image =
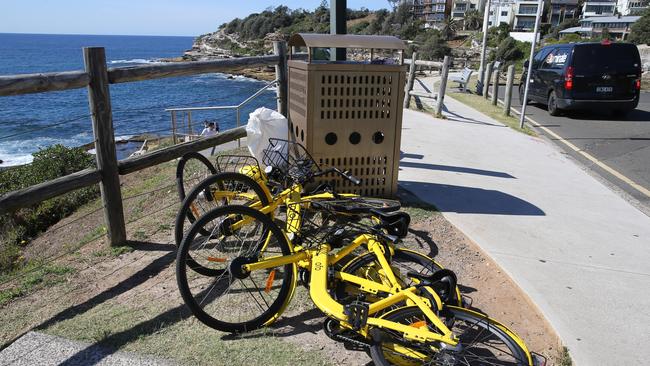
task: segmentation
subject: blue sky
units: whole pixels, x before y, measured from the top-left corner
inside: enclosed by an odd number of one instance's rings
[[[212,0],[42,0],[4,0],[0,14],[0,33],[35,33],[68,34],[175,35],[194,36],[215,30],[218,25],[237,17],[243,17],[253,12],[259,12],[270,6],[286,5],[293,9],[297,8],[314,9],[320,4],[321,0],[287,0],[283,1],[261,0],[238,0],[232,1]],[[387,0],[348,0],[348,8],[358,8],[364,6],[370,9],[389,8]]]

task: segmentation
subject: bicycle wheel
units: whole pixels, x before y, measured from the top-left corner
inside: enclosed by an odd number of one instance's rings
[[[207,157],[197,152],[191,152],[184,155],[180,160],[177,166],[176,177],[177,190],[181,201],[183,201],[187,192],[206,178],[217,173],[217,170]]]
[[[319,202],[323,202],[332,210],[344,213],[355,214],[362,214],[369,213],[372,208],[383,212],[391,212],[399,210],[401,208],[401,204],[399,201],[379,198],[371,198],[359,196],[351,196],[337,199],[328,199],[318,200]]]
[[[279,227],[267,216],[254,209],[243,206],[224,206],[211,210],[194,223],[183,240],[177,254],[176,263],[177,284],[183,299],[194,315],[203,323],[215,329],[226,332],[244,332],[256,329],[279,316],[292,291],[294,278],[295,264],[282,265],[269,269],[245,273],[241,268],[243,264],[255,262],[265,258],[291,254],[289,244]],[[200,233],[209,228],[211,232],[206,236]],[[203,274],[198,273],[196,265],[198,265]]]
[[[228,205],[243,205],[250,206],[256,204],[260,208],[269,205],[269,199],[265,191],[255,180],[241,173],[229,172],[222,172],[211,176],[203,180],[190,191],[184,199],[175,221],[175,242],[179,246],[184,234],[184,228],[186,219],[192,224],[201,216],[213,208]],[[208,235],[210,229],[201,234]]]
[[[414,272],[426,276],[431,275],[437,271],[444,268],[431,258],[418,252],[403,248],[395,248],[390,264],[396,277],[402,282],[403,289],[417,285],[417,280],[409,276],[409,272]],[[360,275],[380,283],[386,283],[385,276],[382,272],[375,255],[372,253],[366,253],[353,259],[342,268],[341,272]],[[337,295],[341,300],[347,296],[355,296],[357,290],[349,286],[352,286],[346,283],[342,283],[337,286]],[[460,292],[456,286],[448,297],[447,303],[454,305],[461,305],[461,297]]]
[[[433,344],[414,341],[406,341],[403,334],[386,328],[382,329],[381,340],[373,342],[370,349],[370,353],[374,364],[378,366],[397,365],[487,365],[532,365],[530,354],[521,340],[504,326],[484,315],[464,309],[455,307],[448,307],[441,312],[441,318],[449,327],[460,342],[458,349],[444,348],[438,343]],[[383,319],[403,324],[420,327],[427,326],[427,321],[420,309],[414,306],[400,308],[384,315]]]

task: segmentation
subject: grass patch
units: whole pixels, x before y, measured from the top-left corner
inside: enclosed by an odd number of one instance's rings
[[[558,366],[572,366],[573,364],[572,360],[570,356],[569,351],[567,347],[562,347],[561,351],[560,349],[560,354],[558,358],[558,363],[557,361]]]
[[[127,246],[120,246],[116,247],[112,247],[103,249],[99,251],[93,252],[92,255],[96,257],[117,257],[123,254],[129,253],[134,251],[135,250],[131,247]]]
[[[0,306],[1,306],[16,298],[26,295],[40,288],[55,285],[64,281],[66,275],[74,272],[75,270],[71,267],[56,265],[48,265],[38,268],[39,264],[34,263],[29,265],[25,270],[30,271],[22,279],[18,285],[4,290],[0,290]]]
[[[402,205],[402,210],[408,213],[412,220],[413,221],[420,221],[430,217],[433,213],[438,212],[437,208],[433,205],[426,202],[422,200],[409,191],[400,187],[397,193],[397,197],[400,201]]]
[[[72,318],[55,324],[44,330],[46,333],[130,352],[135,352],[173,360],[186,364],[197,365],[257,365],[326,365],[330,364],[322,354],[312,351],[308,352],[291,343],[283,341],[281,337],[273,335],[268,329],[237,336],[228,335],[205,326],[192,317],[186,319],[183,314],[184,310],[169,310],[154,307],[136,308],[124,304],[104,303]]]

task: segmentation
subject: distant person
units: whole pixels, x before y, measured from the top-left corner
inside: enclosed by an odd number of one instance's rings
[[[215,135],[219,132],[217,127],[215,123],[206,121],[204,123],[204,128],[200,135],[202,137],[207,137]]]
[[[208,137],[216,135],[219,133],[219,127],[218,123],[205,121],[204,124],[205,128],[204,129],[201,133],[201,137]],[[211,151],[211,155],[214,155],[216,148],[216,146],[214,146]]]

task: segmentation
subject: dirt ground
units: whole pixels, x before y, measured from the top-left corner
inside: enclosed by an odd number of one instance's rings
[[[176,339],[180,333],[194,337],[217,338],[218,346],[234,354],[229,362],[237,362],[237,357],[269,362],[264,353],[264,344],[286,344],[297,364],[365,365],[371,360],[363,351],[349,350],[325,336],[322,330],[322,316],[313,306],[305,290],[300,286],[292,304],[282,318],[269,329],[235,337],[214,331],[202,325],[192,317],[184,306],[177,289],[174,268],[173,221],[178,205],[175,187],[172,187],[174,162],[125,177],[122,184],[126,196],[132,196],[124,202],[130,248],[109,249],[103,237],[103,214],[97,204],[86,207],[56,225],[33,242],[27,255],[55,258],[54,263],[70,269],[56,281],[43,281],[27,293],[0,306],[0,344],[5,346],[28,330],[35,329],[49,333],[93,342],[104,346],[171,358],[187,364],[215,363],[210,354],[182,353],[184,341]],[[409,235],[402,244],[434,257],[440,263],[456,272],[464,295],[471,297],[474,306],[510,327],[526,341],[530,349],[548,357],[551,364],[559,364],[562,348],[559,339],[536,308],[506,274],[473,243],[438,213],[428,208],[418,207],[417,199],[404,193],[400,196],[413,219]],[[0,284],[0,291],[19,285],[23,278]],[[270,364],[288,364],[280,353]],[[203,332],[197,337],[196,328]]]

